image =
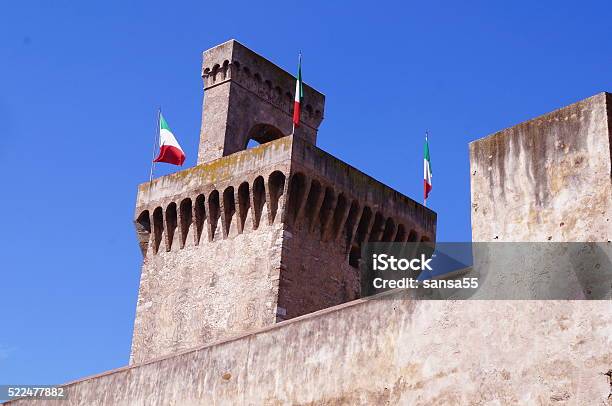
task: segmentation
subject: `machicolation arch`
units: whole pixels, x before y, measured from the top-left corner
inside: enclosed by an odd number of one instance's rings
[[[141,211],[135,221],[142,251],[146,253],[150,245],[152,255],[158,254],[162,241],[166,252],[172,250],[175,244],[181,249],[189,245],[199,245],[204,241],[212,242],[219,239],[225,239],[257,229],[263,225],[270,225],[282,219],[290,229],[297,229],[310,233],[316,233],[322,242],[341,241],[346,248],[347,262],[357,269],[361,258],[361,245],[366,242],[428,242],[432,239],[427,235],[422,235],[400,219],[387,215],[381,210],[374,211],[369,204],[362,205],[358,200],[350,197],[349,191],[336,191],[332,185],[298,172],[291,175],[287,186],[286,174],[276,169],[267,176],[260,175],[253,179],[243,181],[236,185],[228,185],[222,189],[214,189],[206,193],[199,193],[169,202],[163,207],[147,208]]]

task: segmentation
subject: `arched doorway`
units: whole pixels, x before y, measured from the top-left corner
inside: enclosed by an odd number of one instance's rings
[[[272,125],[266,124],[256,124],[248,131],[247,138],[245,148],[246,149],[252,148],[265,143],[281,138],[285,136],[279,129]]]

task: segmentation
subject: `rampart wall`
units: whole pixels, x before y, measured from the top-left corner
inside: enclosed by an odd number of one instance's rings
[[[139,365],[134,365],[67,384],[68,401],[12,401],[8,405],[87,405],[142,406],[167,405],[369,405],[402,404],[415,406],[485,404],[522,405],[604,405],[610,393],[610,385],[606,373],[612,365],[612,303],[608,301],[583,301],[579,307],[572,301],[417,301],[399,297],[397,291],[384,294],[386,298],[362,299],[291,320],[239,337]]]

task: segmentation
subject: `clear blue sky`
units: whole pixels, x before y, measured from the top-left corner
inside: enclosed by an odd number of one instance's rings
[[[423,132],[429,128],[434,178],[430,206],[438,212],[438,240],[463,241],[470,239],[468,142],[604,90],[612,90],[612,16],[610,2],[526,1],[504,2],[481,1],[349,2],[328,1],[280,2],[34,1],[3,1],[0,16],[0,120],[0,165],[2,173],[0,255],[0,383],[59,383],[125,365],[128,360],[141,261],[132,221],[137,184],[148,179],[156,105],[162,105],[168,122],[187,152],[187,166],[195,164],[201,115],[202,85],[200,75],[201,51],[233,37],[294,73],[298,49],[304,52],[303,74],[306,82],[327,94],[326,117],[319,132],[319,146],[412,198],[421,199]],[[167,166],[159,174],[175,170]]]

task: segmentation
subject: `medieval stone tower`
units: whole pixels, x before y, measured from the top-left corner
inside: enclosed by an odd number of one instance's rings
[[[363,241],[435,241],[437,214],[316,147],[317,130],[324,117],[324,95],[304,84],[304,106],[301,125],[292,133],[292,119],[294,76],[232,39],[205,52],[202,73],[205,89],[198,165],[139,186],[135,216],[135,222],[144,259],[138,299],[130,363],[136,363],[215,341],[361,297],[368,293],[361,287],[368,275],[360,275],[358,266]],[[259,141],[260,146],[247,150],[249,140]]]
[[[52,401],[23,398],[10,401],[9,405],[109,405],[118,406],[221,405],[610,405],[612,356],[612,242],[612,94],[602,93],[470,143],[470,170],[472,239],[487,244],[534,243],[532,258],[517,255],[495,256],[494,272],[479,280],[484,285],[471,300],[425,300],[399,288],[365,299],[372,276],[359,269],[362,243],[373,241],[436,241],[436,214],[316,147],[317,130],[324,116],[324,95],[306,85],[302,123],[293,134],[291,120],[294,77],[233,40],[204,52],[203,74],[205,91],[198,165],[139,186],[134,220],[144,258],[129,365],[62,385],[69,397]],[[579,263],[571,274],[538,259],[553,256],[541,244],[597,242],[601,255],[593,267],[595,278],[587,280],[585,263]],[[541,291],[562,280],[577,300],[510,300],[516,296],[493,297],[482,294],[522,286],[530,293]],[[479,277],[477,255],[466,275]],[[262,145],[246,150],[249,139]]]

